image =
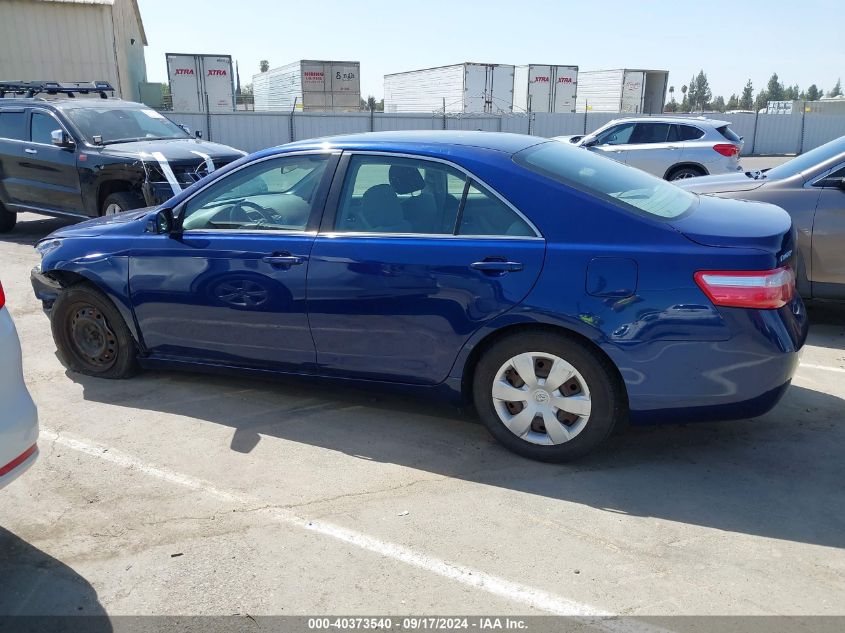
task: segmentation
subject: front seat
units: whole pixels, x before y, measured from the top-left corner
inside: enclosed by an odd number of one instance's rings
[[[368,188],[363,195],[361,204],[360,217],[364,230],[383,233],[411,233],[411,224],[404,219],[402,206],[393,187],[387,184],[381,184]]]
[[[418,169],[410,166],[394,164],[389,168],[389,181],[396,193],[401,195],[419,193],[419,195],[411,196],[402,203],[405,218],[413,228],[413,233],[441,233],[443,220],[438,211],[438,206],[433,195],[424,191],[426,184]]]

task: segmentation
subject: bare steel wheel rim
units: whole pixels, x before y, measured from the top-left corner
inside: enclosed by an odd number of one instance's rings
[[[114,215],[123,211],[119,204],[115,203],[111,203],[106,206],[105,212],[105,216]]]
[[[558,445],[572,440],[587,426],[591,411],[591,400],[588,385],[581,373],[571,364],[558,356],[544,352],[525,352],[509,359],[498,369],[491,390],[495,411],[507,429],[521,439],[539,445]]]
[[[673,177],[672,180],[679,180],[692,178],[698,176],[698,174],[686,170],[680,172]]]
[[[116,362],[118,345],[116,336],[110,327],[105,317],[100,310],[93,306],[88,305],[79,308],[74,313],[70,322],[70,337],[77,356],[87,364],[97,369],[106,370]]]

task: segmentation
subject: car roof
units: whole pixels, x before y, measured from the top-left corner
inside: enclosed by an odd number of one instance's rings
[[[616,119],[608,123],[635,122],[672,123],[678,123],[697,124],[718,127],[726,125],[730,125],[730,121],[719,120],[702,117],[655,116],[641,116],[639,117],[628,117]]]
[[[83,107],[97,107],[101,108],[106,107],[134,107],[138,108],[147,107],[140,103],[115,99],[85,98],[68,98],[46,99],[36,97],[30,98],[22,97],[0,98],[0,107],[6,106],[15,107],[39,106],[40,107],[51,107],[59,109],[73,109]]]
[[[389,151],[418,150],[427,147],[432,150],[447,148],[476,148],[513,154],[537,144],[548,141],[547,138],[508,133],[474,131],[429,130],[391,131],[339,135],[294,142],[283,146],[284,150],[301,149],[318,149],[327,147],[335,147],[339,149],[352,149]]]

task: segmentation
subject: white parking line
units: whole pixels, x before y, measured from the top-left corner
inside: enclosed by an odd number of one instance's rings
[[[798,368],[804,368],[820,370],[842,373],[845,373],[845,368],[820,365],[813,364],[801,363]]]
[[[666,631],[657,627],[628,619],[618,619],[612,614],[589,605],[477,570],[443,560],[395,543],[387,542],[365,534],[323,521],[309,520],[282,509],[268,509],[268,513],[276,521],[327,536],[367,551],[389,558],[497,596],[508,599],[550,614],[588,618],[603,618],[599,621],[591,623],[604,629],[616,632]],[[246,505],[260,504],[261,500],[221,489],[206,481],[165,468],[153,465],[118,450],[82,439],[76,439],[43,427],[40,434],[42,439],[97,458],[192,490],[201,491],[223,501]]]

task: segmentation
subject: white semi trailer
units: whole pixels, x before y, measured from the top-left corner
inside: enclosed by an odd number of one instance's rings
[[[356,61],[300,60],[253,76],[254,107],[256,111],[284,111],[327,112],[358,111],[361,107],[360,74],[360,63]]]
[[[578,86],[578,66],[530,64],[515,67],[514,78],[513,108],[515,112],[566,113],[575,112]]]
[[[580,71],[577,99],[577,111],[606,112],[613,112],[637,114],[662,114],[665,103],[668,85],[668,70],[614,69],[614,70]]]
[[[234,84],[231,55],[183,54],[166,53],[166,58],[173,110],[179,112],[214,112],[233,111],[235,107]]]
[[[448,113],[500,113],[512,111],[514,88],[514,65],[465,63],[384,75],[385,112],[431,112],[444,110]]]

